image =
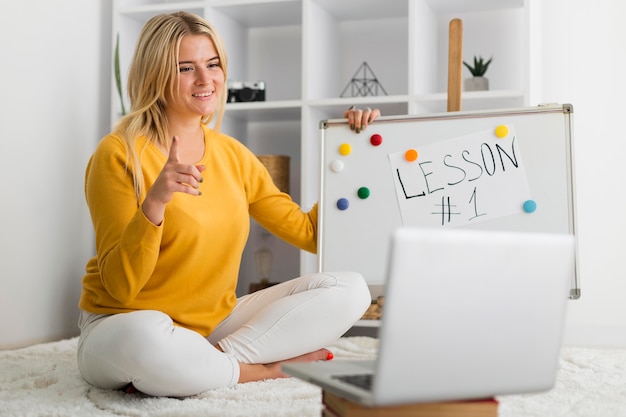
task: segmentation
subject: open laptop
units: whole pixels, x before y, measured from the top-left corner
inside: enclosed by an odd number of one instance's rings
[[[486,398],[498,395],[546,391],[554,386],[569,292],[575,269],[575,244],[573,235],[508,232],[459,229],[433,230],[400,228],[392,236],[377,359],[373,361],[335,360],[327,362],[287,363],[282,366],[283,372],[320,386],[325,390],[367,406]],[[371,380],[371,389],[363,389],[344,379]]]

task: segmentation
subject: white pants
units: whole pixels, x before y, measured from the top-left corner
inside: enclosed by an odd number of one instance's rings
[[[81,329],[78,350],[78,366],[86,381],[98,387],[108,389],[119,389],[132,382],[137,389],[149,395],[178,397],[193,395],[211,389],[236,385],[239,378],[239,363],[269,363],[290,358],[320,349],[332,343],[353,325],[363,314],[372,300],[366,282],[359,274],[351,272],[338,272],[307,275],[239,298],[237,304],[229,316],[217,326],[208,339],[193,331],[175,326],[170,317],[159,311],[147,310],[111,315],[100,315],[82,312],[79,325]],[[215,348],[218,343],[224,353]]]

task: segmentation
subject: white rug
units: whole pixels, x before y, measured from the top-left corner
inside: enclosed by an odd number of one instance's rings
[[[153,398],[100,389],[91,386],[83,380],[77,368],[76,359],[77,338],[40,345],[12,351],[0,351],[0,416],[5,417],[71,417],[75,416],[114,417],[124,416],[141,417],[229,417],[233,416],[304,417],[321,416],[321,391],[317,387],[296,379],[291,378],[241,384],[233,388],[211,391],[182,400],[170,398]],[[332,348],[336,359],[370,359],[376,357],[377,339],[365,337],[341,338]]]
[[[0,417],[100,416],[105,417],[213,417],[249,416],[288,417],[319,417],[321,413],[321,393],[319,388],[296,379],[285,379],[242,384],[230,389],[220,389],[182,400],[167,398],[150,398],[94,388],[84,382],[77,369],[75,355],[77,338],[15,350],[0,351]],[[563,348],[556,388],[549,392],[534,395],[500,397],[500,417],[613,417],[626,416],[626,350],[612,350]],[[375,357],[378,344],[376,339],[365,337],[341,338],[332,348],[337,359],[367,359]]]

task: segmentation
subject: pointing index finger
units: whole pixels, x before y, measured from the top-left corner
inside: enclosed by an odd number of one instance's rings
[[[169,161],[178,162],[180,162],[180,160],[178,152],[178,137],[174,136],[171,143],[168,158]]]

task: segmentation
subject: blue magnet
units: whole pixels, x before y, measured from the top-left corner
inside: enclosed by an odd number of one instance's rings
[[[537,206],[536,202],[533,200],[528,200],[524,202],[523,207],[524,211],[527,213],[532,213],[536,210]]]
[[[340,210],[344,210],[348,209],[349,205],[349,201],[348,200],[344,198],[340,198],[337,202],[337,208]]]

